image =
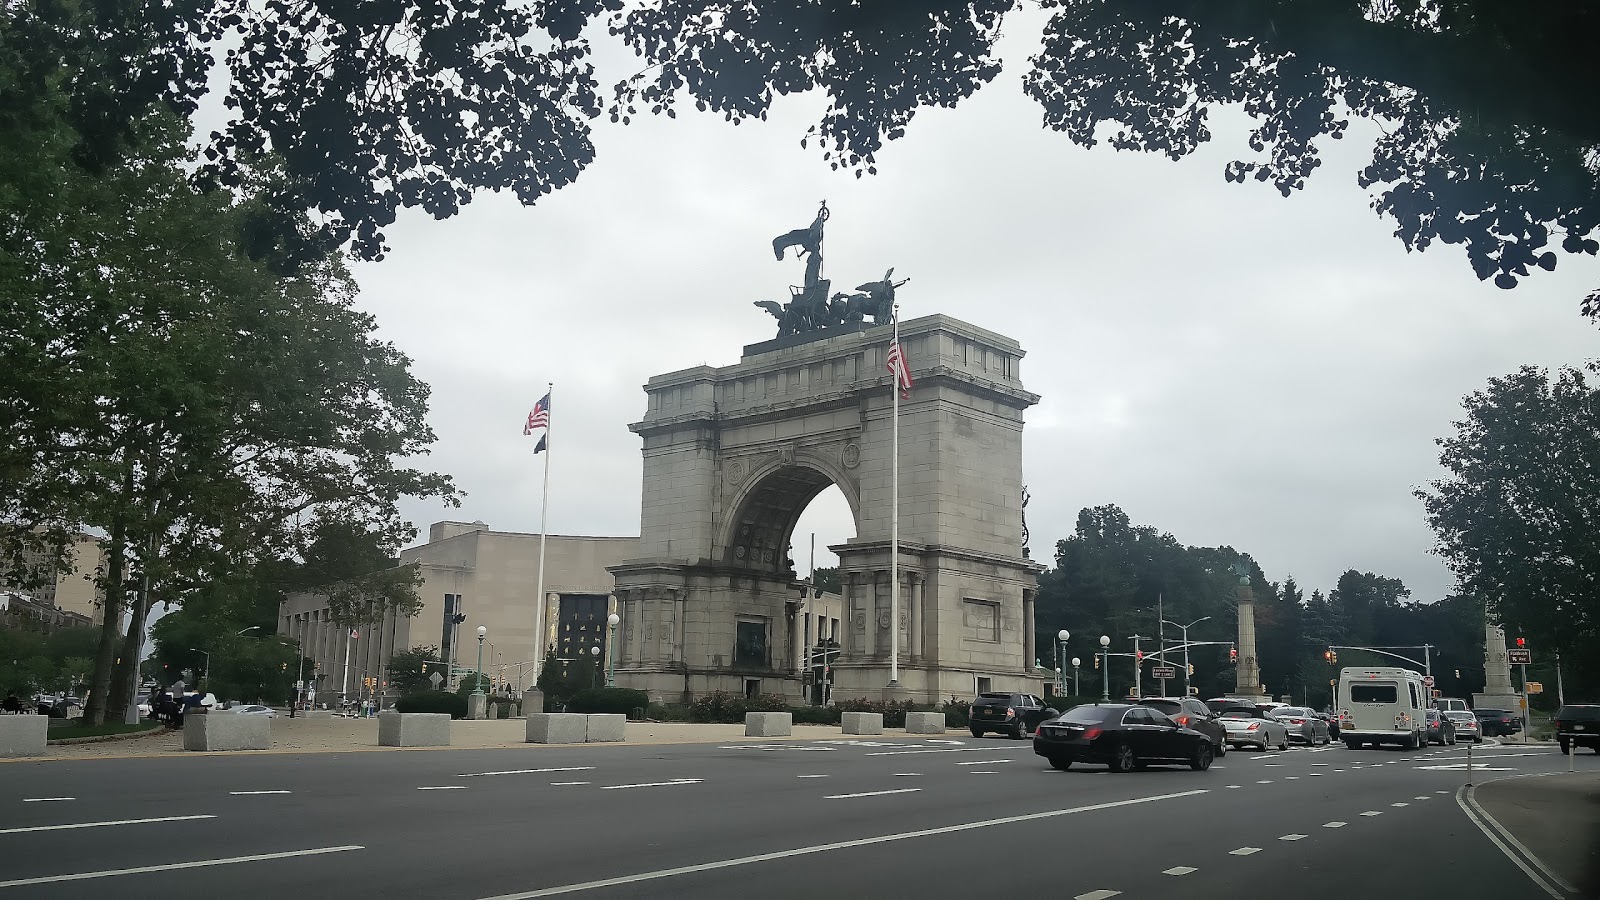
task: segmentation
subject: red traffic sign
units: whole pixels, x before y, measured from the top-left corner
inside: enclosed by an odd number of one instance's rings
[[[1510,649],[1508,652],[1508,660],[1510,665],[1531,665],[1531,651],[1527,649]]]
[[[1424,686],[1431,689],[1436,683],[1434,678],[1431,674],[1424,676],[1423,681]]]
[[[1175,667],[1169,666],[1158,666],[1152,668],[1151,676],[1156,679],[1172,679],[1176,677],[1176,672]]]

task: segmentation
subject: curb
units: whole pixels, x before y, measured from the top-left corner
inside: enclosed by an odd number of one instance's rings
[[[119,741],[136,739],[163,732],[163,727],[159,724],[154,727],[148,728],[138,731],[103,735],[47,740],[47,746],[64,746]]]

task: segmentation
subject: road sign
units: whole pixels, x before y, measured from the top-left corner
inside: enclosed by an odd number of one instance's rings
[[[1434,678],[1431,674],[1424,676],[1423,681],[1424,686],[1431,689],[1436,683]]]
[[[1541,682],[1528,681],[1525,685],[1525,692],[1530,695],[1537,694],[1541,694],[1543,691],[1543,687]]]
[[[1531,651],[1527,649],[1508,649],[1508,660],[1510,665],[1531,665]]]
[[[429,675],[429,680],[435,690],[438,690],[441,684],[444,680],[444,676],[436,671]]]
[[[304,681],[297,680],[294,684],[294,690],[304,690]]]
[[[1158,679],[1172,679],[1176,677],[1176,671],[1175,667],[1169,666],[1157,666],[1152,668],[1151,677]]]
[[[1438,699],[1442,697],[1442,691],[1436,689],[1431,692],[1431,697],[1434,699]]]

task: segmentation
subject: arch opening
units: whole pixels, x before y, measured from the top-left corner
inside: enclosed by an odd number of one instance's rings
[[[738,509],[726,554],[728,562],[762,572],[793,578],[808,570],[804,558],[795,556],[797,549],[792,545],[802,518],[807,516],[819,497],[823,498],[818,511],[830,522],[837,522],[841,506],[849,531],[845,538],[855,535],[855,516],[844,493],[826,473],[807,465],[789,465],[762,476],[744,497]],[[816,530],[832,543],[837,527]],[[803,539],[809,545],[809,531]]]

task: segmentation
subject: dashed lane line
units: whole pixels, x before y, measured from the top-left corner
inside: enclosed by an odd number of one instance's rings
[[[920,777],[922,773],[894,773],[894,777]]]
[[[582,786],[591,784],[591,782],[585,781],[570,781],[566,782],[554,782],[550,783],[550,786]]]
[[[866,797],[911,793],[921,791],[921,789],[910,788],[906,789],[901,789],[831,795],[826,796],[822,799],[850,799]]]
[[[1390,804],[1391,807],[1397,808],[1401,808],[1408,807],[1410,803],[1404,802],[1395,802]]]
[[[969,772],[969,774],[978,775],[987,775],[998,774],[998,771],[994,770],[974,770]]]
[[[1114,890],[1099,889],[1074,896],[1073,900],[1108,900],[1113,897],[1119,896],[1122,892]]]
[[[1043,820],[1077,814],[1209,794],[1207,788],[1185,791],[978,821],[907,832],[895,833],[845,841],[806,846],[787,850],[640,873],[586,882],[569,884],[486,898],[481,900],[530,900],[704,872],[755,864],[800,856],[968,831],[982,828]]]
[[[416,790],[423,791],[450,790],[465,790],[467,786],[461,785],[447,785],[443,786],[419,786]]]
[[[1261,848],[1249,847],[1241,847],[1234,850],[1228,851],[1229,855],[1244,856],[1252,855],[1256,853],[1261,852]]]
[[[1291,842],[1305,839],[1308,835],[1293,833],[1279,836],[1278,840]]]
[[[538,774],[562,772],[585,771],[592,770],[596,767],[588,766],[578,766],[574,767],[563,767],[541,768],[470,773],[461,773],[456,777],[480,777],[525,774]]]
[[[881,756],[936,753],[973,752],[994,752],[993,748],[975,747],[961,747],[959,748],[927,748],[907,750],[879,751],[863,754],[869,757]]]
[[[21,802],[62,802],[75,800],[77,798],[71,797],[45,797],[43,798],[24,798]]]
[[[1380,811],[1370,811],[1364,811],[1359,815],[1366,817],[1375,817],[1384,814]]]
[[[1324,823],[1322,827],[1327,828],[1338,828],[1345,827],[1347,823],[1340,821],[1329,821],[1331,822]]]
[[[1009,759],[995,759],[997,760],[977,761],[958,761],[953,764],[963,766],[1003,764],[1014,761]]]
[[[1259,780],[1255,783],[1260,784],[1269,784],[1273,782],[1270,780]]]
[[[816,778],[825,778],[830,776],[824,774],[802,774],[795,777],[805,779]]]
[[[285,852],[157,865],[20,879],[0,882],[0,888],[73,881],[136,874],[217,866],[249,862],[275,860],[342,852],[365,849],[359,844]]]
[[[667,781],[657,782],[601,786],[599,790],[612,790],[685,785],[702,783],[704,779],[692,779],[680,778]]]
[[[0,829],[0,835],[114,826],[201,820],[218,818],[214,815],[202,814],[196,815],[172,816],[76,823],[52,825],[19,827]]]
[[[1184,866],[1176,866],[1163,871],[1162,874],[1173,876],[1183,876],[1197,871],[1196,867]]]
[[[273,795],[290,794],[291,790],[283,790],[265,790],[243,791],[230,791],[229,794],[235,796]]]

